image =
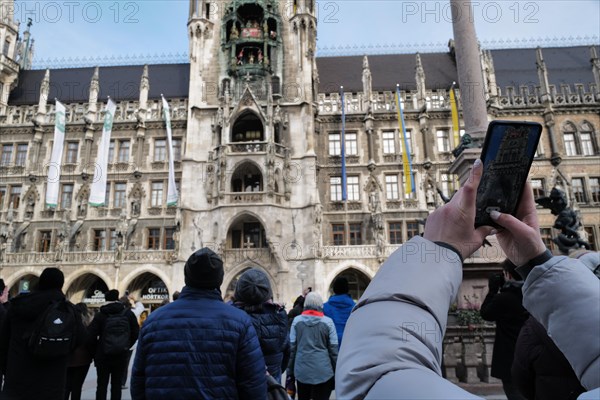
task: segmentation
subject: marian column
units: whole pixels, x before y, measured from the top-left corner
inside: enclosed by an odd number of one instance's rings
[[[474,25],[474,16],[470,0],[451,0],[451,5],[457,68],[458,74],[464,124],[466,133],[470,135],[478,148],[482,145],[487,128],[488,122],[484,83],[479,48]],[[450,172],[457,174],[461,183],[466,181],[471,166],[475,158],[479,157],[479,149],[466,149],[457,157],[452,166]]]

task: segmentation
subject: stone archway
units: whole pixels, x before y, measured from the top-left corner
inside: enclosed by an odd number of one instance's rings
[[[15,297],[19,294],[29,292],[36,289],[39,281],[39,277],[33,274],[26,274],[17,279],[9,289],[9,298]]]
[[[349,286],[349,293],[353,300],[356,301],[360,298],[366,289],[369,284],[371,280],[366,274],[359,270],[354,268],[348,268],[336,275],[336,276],[331,282],[328,291],[328,297],[333,295],[333,283],[337,277],[344,277],[348,280]]]
[[[67,298],[74,304],[81,302],[85,303],[90,307],[100,307],[105,302],[104,294],[110,289],[104,280],[95,274],[91,273],[86,273],[74,279],[65,292]]]
[[[170,301],[170,294],[166,284],[160,277],[150,272],[144,272],[131,280],[127,287],[126,294],[132,295],[137,301],[141,301],[147,310],[152,311],[160,306],[166,301]]]

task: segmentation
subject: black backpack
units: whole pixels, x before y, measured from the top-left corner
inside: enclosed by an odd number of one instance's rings
[[[129,309],[124,309],[123,311],[115,314],[109,314],[106,319],[103,331],[100,337],[100,348],[102,354],[109,355],[115,355],[122,354],[128,351],[130,347],[130,334]]]
[[[36,356],[42,358],[49,358],[65,356],[72,352],[76,346],[77,320],[76,313],[73,305],[65,299],[51,303],[44,312],[36,320],[33,326],[33,330],[28,342],[29,350]]]

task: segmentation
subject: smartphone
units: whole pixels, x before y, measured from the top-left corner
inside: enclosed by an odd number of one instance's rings
[[[486,226],[500,227],[490,218],[490,212],[494,210],[512,215],[516,212],[542,132],[542,127],[539,123],[514,121],[491,121],[488,127],[480,159],[483,163],[483,174],[477,191],[475,227]]]

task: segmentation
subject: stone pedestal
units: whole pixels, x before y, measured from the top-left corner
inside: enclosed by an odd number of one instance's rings
[[[454,161],[449,169],[449,173],[457,175],[461,186],[465,184],[468,178],[473,164],[475,160],[481,156],[481,149],[477,148],[470,148],[464,150]]]

